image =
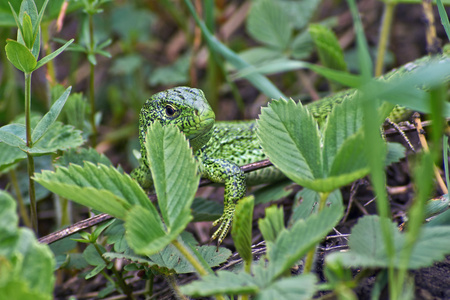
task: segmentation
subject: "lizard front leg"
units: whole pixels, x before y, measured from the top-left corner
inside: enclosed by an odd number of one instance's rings
[[[214,159],[208,158],[202,160],[202,177],[206,178],[217,183],[225,183],[224,200],[224,211],[222,216],[213,223],[213,227],[219,225],[219,227],[212,236],[211,240],[218,238],[218,244],[222,243],[230,228],[234,216],[235,206],[237,202],[246,194],[246,184],[244,172],[240,168],[239,166],[232,162],[222,159]]]
[[[132,171],[131,176],[132,178],[136,180],[141,187],[145,190],[150,190],[153,186],[153,181],[150,169],[147,165],[142,164],[137,168]]]

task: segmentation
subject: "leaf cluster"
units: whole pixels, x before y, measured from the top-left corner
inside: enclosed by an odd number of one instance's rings
[[[52,299],[55,279],[53,272],[55,263],[53,256],[48,246],[39,243],[36,239],[32,231],[26,228],[18,228],[18,218],[16,212],[16,204],[13,198],[6,192],[0,190],[0,293],[4,298],[11,299]]]

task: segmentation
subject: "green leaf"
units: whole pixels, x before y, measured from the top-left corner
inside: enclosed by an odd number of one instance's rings
[[[292,58],[297,59],[307,59],[311,54],[314,49],[314,44],[312,39],[311,36],[308,31],[303,31],[296,36],[292,42],[290,47],[292,52],[291,54]]]
[[[236,274],[228,271],[219,271],[214,275],[209,275],[202,277],[202,279],[180,287],[181,292],[192,297],[202,297],[220,294],[236,295],[239,294],[253,294],[258,292],[259,288],[254,278],[250,275],[246,273],[240,273]]]
[[[193,202],[191,208],[193,216],[193,222],[209,221],[213,221],[217,219],[222,215],[223,211],[223,204],[213,201],[202,198],[196,197]]]
[[[362,89],[363,95],[370,95],[370,99],[381,99],[393,104],[404,106],[413,110],[426,113],[430,113],[430,100],[425,91],[419,89],[416,87],[423,87],[432,88],[444,83],[446,78],[450,75],[450,58],[444,58],[438,55],[434,57],[425,57],[403,66],[395,72],[389,73],[383,77],[385,81],[377,80],[372,80]],[[450,117],[450,103],[445,103],[443,109],[443,116]]]
[[[126,243],[125,235],[125,231],[124,222],[120,220],[116,219],[115,219],[113,223],[106,229],[103,235],[107,238],[106,243],[114,246],[114,251],[119,252],[123,252],[127,250],[128,249],[130,249],[127,242]]]
[[[198,165],[193,156],[192,151],[187,140],[177,127],[173,126],[162,126],[158,121],[149,126],[146,138],[145,146],[147,150],[148,163],[150,167],[156,192],[158,197],[158,203],[166,226],[171,230],[182,231],[191,218],[190,213],[190,208],[194,198],[198,185],[200,177],[197,171]],[[182,225],[183,229],[175,228]],[[188,222],[179,222],[183,219]],[[189,214],[189,218],[185,217]]]
[[[17,15],[15,10],[11,3],[8,0],[8,3],[10,7],[12,13],[17,27],[18,27],[17,39],[20,40],[22,38],[21,33],[22,31],[23,33],[23,28],[22,24],[19,19],[18,15]]]
[[[25,153],[23,151],[16,147],[11,146],[5,143],[0,143],[0,174],[7,171],[13,166],[27,157]]]
[[[338,150],[335,156],[329,172],[329,177],[336,181],[334,184],[330,182],[331,185],[327,188],[329,192],[337,188],[348,184],[364,176],[369,172],[367,158],[364,149],[364,140],[362,130],[359,134],[348,137]]]
[[[398,162],[403,158],[406,156],[406,150],[404,146],[402,144],[393,142],[388,142],[387,145],[386,165],[387,166],[393,163]]]
[[[103,154],[101,154],[92,148],[87,149],[85,148],[78,148],[76,149],[70,149],[64,152],[64,154],[56,160],[55,165],[58,166],[69,167],[70,164],[75,164],[83,166],[84,162],[88,161],[94,164],[102,164],[108,166],[113,166],[112,162]]]
[[[32,139],[33,143],[37,143],[41,137],[45,134],[50,127],[57,119],[71,91],[71,86],[65,90],[65,91],[59,98],[52,106],[48,112],[46,113],[33,130]]]
[[[31,20],[30,16],[25,12],[23,16],[23,30],[22,32],[25,45],[28,49],[32,49],[33,45],[33,32]]]
[[[148,163],[152,174],[154,185],[158,198],[158,202],[165,226],[161,222],[157,213],[133,208],[128,215],[125,226],[127,230],[127,240],[131,248],[140,254],[150,255],[157,252],[175,239],[185,228],[192,219],[190,210],[198,185],[200,176],[197,171],[198,167],[185,136],[174,126],[162,126],[158,121],[149,126],[145,145],[147,152]],[[150,234],[147,232],[150,225],[155,227]]]
[[[317,287],[317,280],[315,276],[311,274],[295,276],[288,278],[283,278],[274,282],[268,286],[263,289],[255,298],[257,300],[268,300],[272,299],[289,300],[305,300],[312,299],[316,291]]]
[[[75,39],[72,39],[70,40],[62,46],[50,54],[46,56],[37,62],[37,64],[35,67],[35,69],[37,69],[41,67],[53,59],[57,56],[69,46],[74,40]]]
[[[444,6],[441,0],[436,0],[437,5],[441,21],[442,24],[444,28],[448,38],[450,39],[450,23]]]
[[[337,168],[332,164],[335,162],[340,163],[336,156],[346,142],[348,138],[355,135],[359,131],[362,126],[363,114],[362,109],[362,105],[356,101],[355,97],[346,100],[334,108],[328,118],[324,127],[324,144],[323,152],[324,170],[328,173],[330,173],[332,168]],[[352,155],[354,155],[356,151],[353,151]],[[351,151],[352,148],[346,149]],[[354,164],[351,162],[350,167]],[[360,148],[359,151],[363,152]]]
[[[87,274],[86,274],[85,278],[86,280],[92,278],[96,276],[104,270],[106,266],[104,265],[99,265],[97,266]]]
[[[12,124],[6,125],[0,128],[0,141],[1,141],[9,145],[14,147],[25,148],[26,146],[26,131],[25,126],[22,124],[16,124]]]
[[[269,45],[277,49],[285,50],[286,49],[291,39],[293,28],[289,18],[288,19],[284,11],[277,1],[263,0],[252,2],[252,6],[247,19],[246,28],[249,34],[256,40],[264,44]]]
[[[4,284],[0,284],[0,293],[4,299],[17,300],[27,299],[42,300],[51,300],[51,295],[45,295],[37,291],[31,291],[28,286],[26,281],[25,283],[22,279],[10,279]],[[4,273],[12,271],[8,269],[10,267],[6,265]]]
[[[76,233],[65,237],[61,239],[50,244],[49,246],[55,256],[60,256],[75,249],[77,247],[77,243],[72,239],[80,237],[80,235]]]
[[[323,25],[319,24],[309,24],[309,31],[318,51],[320,62],[326,67],[337,70],[347,71],[347,67],[344,58],[343,52],[340,46],[335,34],[327,27]]]
[[[33,299],[52,299],[55,278],[53,274],[54,266],[54,259],[50,250],[47,245],[41,244],[37,241],[33,233],[28,228],[17,228],[18,224],[18,219],[16,215],[16,206],[14,201],[9,195],[0,190],[0,257],[2,262],[0,265],[0,295],[9,299],[25,299],[20,297],[29,296]]]
[[[292,60],[283,58],[264,63],[262,66],[242,66],[239,72],[233,77],[238,78],[246,77],[259,74],[271,74],[296,70],[301,69],[310,69],[323,76],[331,80],[349,87],[357,88],[364,82],[361,76],[352,74],[350,73],[331,69],[317,65],[312,64],[308,62]],[[276,96],[271,98],[277,98]]]
[[[78,203],[109,214],[120,219],[125,219],[126,213],[133,205],[138,205],[157,214],[156,210],[148,199],[145,193],[136,182],[129,175],[121,173],[112,167],[108,167],[100,164],[97,166],[89,162],[85,162],[84,167],[76,165],[72,165],[67,168],[63,167],[57,168],[56,171],[45,171],[35,174],[35,181],[39,183],[51,191],[64,197],[72,200]]]
[[[320,0],[310,0],[308,1],[276,1],[283,9],[285,14],[285,18],[292,21],[294,26],[296,30],[301,30],[308,25],[311,19],[314,15],[317,9],[321,2]]]
[[[55,152],[59,150],[66,150],[71,148],[75,148],[83,144],[84,142],[81,131],[75,129],[70,125],[64,125],[60,122],[57,121],[52,124],[46,131],[44,135],[34,144],[32,148],[27,148],[27,152],[35,154],[46,154]]]
[[[36,60],[38,59],[40,48],[40,38],[36,32],[39,31],[40,23],[36,6],[34,0],[23,0],[20,7],[19,18],[22,22],[23,30],[21,31],[22,35],[18,35],[17,41],[26,45],[33,55]],[[27,14],[30,18],[31,28],[27,28],[26,21],[25,21]],[[27,38],[31,41],[30,45],[26,43]]]
[[[104,266],[105,268],[106,264],[104,260],[103,260],[101,256],[97,251],[94,245],[93,246],[92,244],[87,246],[87,247],[83,252],[83,256],[84,258],[90,265],[95,266]],[[100,251],[103,255],[106,251],[103,246],[99,245],[96,245],[99,247]]]
[[[314,180],[323,176],[321,151],[320,148],[320,134],[316,123],[308,111],[300,103],[296,104],[293,100],[288,101],[283,100],[272,101],[267,108],[263,108],[259,120],[257,120],[257,134],[260,140],[263,150],[268,156],[273,164],[283,172],[290,179],[303,186],[309,186]]]
[[[320,212],[309,217],[305,220],[299,220],[294,224],[290,230],[284,230],[280,232],[275,242],[268,242],[268,258],[270,263],[269,268],[272,278],[277,278],[285,273],[294,264],[323,239],[326,235],[339,221],[343,213],[343,207],[331,206],[333,207],[326,207]]]
[[[17,230],[18,219],[17,215],[15,211],[16,209],[16,205],[14,200],[11,195],[1,189],[0,191],[0,240],[8,238],[17,234],[18,228]]]
[[[252,240],[252,225],[253,219],[254,197],[252,196],[241,198],[237,204],[235,210],[235,215],[233,219],[233,224],[231,230],[232,237],[237,250],[242,259],[248,263],[252,260],[251,246]]]
[[[258,226],[266,242],[274,242],[282,230],[285,229],[284,222],[284,216],[283,207],[271,206],[265,209],[265,218],[259,219],[258,222]]]
[[[365,81],[371,78],[373,73],[372,70],[373,68],[368,46],[363,27],[355,0],[347,0],[352,17],[355,31],[356,35],[356,40],[358,55],[358,59],[359,65],[361,69],[361,73],[362,77]]]
[[[7,44],[5,48],[8,60],[18,69],[25,73],[30,73],[36,69],[37,63],[36,59],[27,47],[16,41],[7,39]]]
[[[298,220],[303,219],[307,219],[309,216],[318,212],[318,205],[320,198],[319,193],[315,191],[310,189],[305,188],[298,192],[295,198],[297,203],[300,203],[294,209],[293,213],[289,221],[289,227]],[[337,207],[342,207],[343,203],[342,195],[339,189],[334,190],[336,191],[331,192],[326,201],[328,206]]]
[[[196,271],[192,264],[182,255],[178,251],[171,243],[161,251],[146,258],[140,260],[139,263],[151,266],[155,265],[162,268],[166,268],[170,271],[177,273],[175,274],[192,273]],[[196,249],[205,260],[210,267],[215,267],[225,262],[232,254],[230,250],[222,247],[218,248],[215,246],[197,246]]]
[[[213,275],[209,275],[202,277],[202,279],[180,287],[181,292],[192,297],[202,297],[211,296],[219,294],[236,295],[255,295],[255,299],[261,300],[270,299],[311,299],[316,290],[316,279],[314,275],[302,275],[289,278],[284,278],[271,283],[267,283],[261,274],[267,270],[258,267],[258,273],[253,277],[245,273],[234,273],[226,271],[218,271],[217,276]]]
[[[377,216],[363,216],[353,228],[349,241],[350,251],[343,253],[333,253],[327,260],[340,259],[344,265],[354,267],[384,268],[389,266],[389,260],[387,257],[384,242],[380,228],[380,218]],[[416,269],[429,266],[436,261],[442,260],[446,254],[450,254],[450,228],[447,226],[437,226],[433,227],[423,227],[414,247],[407,267],[410,269]],[[394,267],[398,269],[402,260],[401,253],[405,243],[405,234],[399,232],[395,224],[389,220],[386,220],[389,224],[394,243],[395,250]]]
[[[50,0],[45,0],[45,1],[42,6],[38,16],[36,20],[33,24],[33,38],[36,42],[37,39],[37,43],[34,44],[33,51],[34,56],[35,54],[36,59],[38,58],[40,47],[40,26],[46,7]],[[36,47],[36,51],[35,53],[35,49]]]
[[[291,194],[294,187],[290,180],[283,180],[263,187],[256,190],[253,193],[255,197],[255,205],[260,204],[267,203],[272,201],[276,201],[288,196],[290,194]]]
[[[266,46],[260,47],[255,47],[244,50],[239,53],[239,57],[249,64],[254,66],[263,64],[274,60],[278,60],[283,53],[278,49],[273,49]]]
[[[129,245],[136,253],[146,255],[151,255],[159,252],[170,243],[177,238],[179,232],[171,233],[166,232],[164,224],[163,224],[159,215],[155,209],[151,210],[144,209],[138,206],[134,206],[127,214],[125,225],[126,231],[126,239]]]
[[[93,242],[97,242],[97,240],[100,235],[106,229],[113,223],[114,223],[116,219],[113,219],[106,222],[102,222],[104,223],[97,225],[95,229],[94,230],[91,235],[91,239]]]

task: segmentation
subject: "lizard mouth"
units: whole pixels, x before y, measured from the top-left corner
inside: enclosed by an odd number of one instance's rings
[[[207,134],[212,128],[214,126],[215,120],[214,118],[209,118],[202,121],[201,126],[199,126],[191,133],[187,135],[187,139],[192,140],[190,141],[195,140]]]
[[[215,118],[207,118],[202,121],[200,128],[194,132],[188,135],[187,136],[188,141],[189,139],[191,145],[195,148],[199,146],[201,147],[203,145],[207,143],[211,135],[210,132],[211,132],[215,122]]]

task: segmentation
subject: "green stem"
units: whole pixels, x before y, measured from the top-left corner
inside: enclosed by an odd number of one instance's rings
[[[312,269],[314,258],[316,249],[315,247],[309,251],[305,259],[304,272],[304,274],[308,274]],[[318,212],[322,211],[326,204],[326,200],[327,200],[330,193],[331,192],[323,192],[325,193],[320,192],[319,194],[320,196],[319,203]]]
[[[375,77],[381,76],[383,72],[383,67],[384,59],[389,39],[390,33],[394,12],[396,5],[393,1],[385,3],[382,23],[377,52],[377,55],[375,69]]]
[[[25,206],[21,193],[16,174],[15,169],[13,169],[9,172],[10,174],[11,182],[15,191],[17,198],[17,199],[19,206],[20,215],[26,227],[31,228],[32,228],[32,225]]]
[[[36,206],[35,188],[34,181],[32,178],[34,174],[34,160],[31,154],[27,152],[28,170],[29,188],[30,208],[30,212],[32,227],[36,234],[38,233],[37,211]],[[25,73],[25,113],[26,135],[26,143],[27,147],[32,147],[31,130],[31,78],[32,73]]]
[[[153,295],[153,291],[154,281],[155,275],[150,270],[151,274],[149,275],[149,279],[147,280],[146,287],[147,292],[145,293],[149,296],[147,297],[151,297]]]
[[[126,283],[121,275],[114,266],[110,269],[114,274],[117,280],[117,284],[123,292],[127,297],[129,299],[134,299],[132,292],[132,290]],[[103,254],[100,249],[97,243],[92,244],[106,265],[110,264],[110,261],[107,260],[102,254]]]
[[[31,132],[31,116],[30,118],[31,112],[31,77],[32,73],[26,73],[24,74],[25,78],[25,114],[26,134],[26,143],[27,147],[32,147]]]
[[[89,94],[90,106],[91,110],[90,121],[92,129],[92,137],[91,141],[92,143],[91,147],[95,148],[97,143],[97,130],[95,122],[95,69],[95,65],[90,62],[90,81]],[[94,32],[93,15],[89,13],[89,33],[90,47],[89,52],[91,55],[95,55],[94,52],[95,43],[94,38]]]
[[[202,265],[190,251],[183,245],[177,240],[175,240],[171,242],[178,250],[189,262],[196,270],[200,276],[204,276],[208,274],[209,274],[206,269],[204,269]]]
[[[448,144],[448,137],[449,136],[445,135],[443,137],[443,147],[444,161],[443,159],[445,173],[446,183],[447,189],[449,186],[449,173],[448,154],[449,149]]]
[[[174,277],[174,275],[170,274],[166,277],[166,278],[176,296],[177,299],[188,300],[188,298],[182,293],[181,292],[178,286]]]
[[[207,275],[210,274],[204,267],[203,265],[198,259],[191,251],[188,247],[178,240],[176,240],[172,241],[172,243],[177,249],[189,262],[196,270],[198,274],[202,277]],[[223,300],[225,300],[225,297],[221,295],[216,295],[216,299]]]

